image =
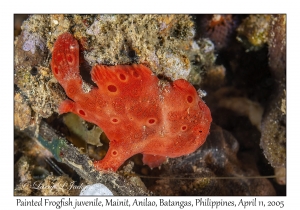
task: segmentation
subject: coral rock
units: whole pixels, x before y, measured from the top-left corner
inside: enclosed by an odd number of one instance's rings
[[[270,28],[270,25],[271,15],[266,14],[268,15],[250,15],[246,18],[244,19],[242,24],[237,28],[237,34],[238,32],[237,40],[243,43],[247,49],[247,51],[256,50],[258,50],[262,48],[268,41],[268,36]]]
[[[14,97],[15,102],[14,111],[14,125],[21,129],[22,130],[23,130],[29,126],[30,126],[31,122],[31,115],[32,113],[31,109],[24,98],[23,98],[21,94],[17,93]]]
[[[60,113],[73,112],[84,119],[97,125],[102,129],[110,140],[110,147],[104,159],[94,162],[96,168],[106,170],[111,169],[115,171],[130,157],[141,152],[144,156],[144,162],[151,167],[157,167],[169,157],[173,158],[192,153],[204,143],[212,121],[209,109],[198,95],[194,87],[183,78],[170,83],[161,81],[153,74],[151,70],[143,65],[121,65],[113,66],[95,65],[91,72],[92,79],[98,86],[87,90],[83,88],[85,84],[79,73],[79,46],[75,38],[69,32],[60,35],[54,45],[51,65],[53,74],[64,89],[71,100],[64,101],[59,108]]]
[[[209,38],[214,44],[216,50],[220,50],[228,46],[231,37],[236,27],[236,21],[234,17],[233,18],[231,14],[216,14],[212,15],[206,15],[202,16],[201,22],[200,25],[201,36]]]
[[[229,195],[234,196],[257,195],[265,195],[271,196],[275,195],[275,191],[270,181],[263,177],[259,179],[249,179],[246,177],[258,177],[260,175],[253,158],[253,153],[244,153],[239,150],[239,143],[231,133],[212,123],[210,133],[202,147],[198,149],[190,155],[170,160],[168,164],[162,166],[164,172],[160,175],[163,179],[158,180],[157,183],[150,188],[155,194],[165,196],[184,195],[193,196],[197,195],[208,196],[218,196]],[[169,176],[169,180],[165,178]]]
[[[269,47],[269,64],[272,75],[275,81],[275,86],[272,94],[270,98],[263,117],[262,122],[262,129],[261,142],[260,144],[264,151],[265,156],[273,167],[277,170],[281,169],[286,167],[286,15],[272,15],[271,19],[269,37],[268,41]]]

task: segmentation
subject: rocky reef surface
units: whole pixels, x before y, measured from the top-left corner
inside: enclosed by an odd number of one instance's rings
[[[286,15],[100,15],[53,15],[14,16],[25,18],[21,25],[15,27],[14,57],[15,147],[15,195],[79,195],[79,190],[48,192],[19,187],[38,180],[43,183],[64,181],[73,182],[78,186],[100,182],[105,185],[116,195],[125,195],[127,191],[133,195],[278,195],[286,195],[285,175],[286,167]],[[141,155],[136,155],[128,160],[116,173],[95,172],[90,164],[91,160],[100,160],[106,155],[109,142],[102,130],[95,125],[70,114],[58,115],[58,107],[67,97],[63,89],[53,76],[50,66],[54,43],[60,34],[70,32],[78,40],[80,49],[80,73],[87,86],[95,85],[90,78],[90,70],[95,64],[106,65],[143,64],[150,68],[161,80],[172,81],[179,79],[186,79],[194,86],[211,111],[213,123],[205,144],[192,154],[169,160],[160,167],[152,169],[142,164]],[[50,134],[52,129],[60,138],[46,141]],[[117,183],[117,190],[113,189],[111,183]],[[106,174],[101,179],[99,174]]]

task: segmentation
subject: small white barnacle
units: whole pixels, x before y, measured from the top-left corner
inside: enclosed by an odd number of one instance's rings
[[[82,190],[81,189],[80,196],[92,196],[99,195],[103,196],[112,195],[113,197],[113,193],[104,185],[100,183],[95,183],[97,184],[89,185],[85,186]]]
[[[198,89],[197,92],[200,98],[201,97],[202,98],[206,96],[207,94],[208,93],[204,90]]]

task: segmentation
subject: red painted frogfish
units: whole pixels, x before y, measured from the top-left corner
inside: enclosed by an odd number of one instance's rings
[[[97,170],[111,170],[115,171],[130,157],[139,153],[143,154],[143,162],[152,168],[160,166],[168,158],[174,158],[192,153],[204,143],[209,132],[210,125],[212,120],[210,110],[200,97],[194,87],[184,79],[179,79],[172,82],[162,81],[147,67],[141,64],[108,66],[104,65],[95,65],[91,71],[92,81],[98,86],[90,88],[82,79],[79,69],[79,46],[77,40],[69,33],[64,33],[57,38],[53,48],[51,66],[54,76],[64,89],[69,99],[62,102],[59,107],[59,113],[73,112],[85,120],[99,126],[107,136],[110,141],[106,156],[101,160],[94,161],[94,165]]]

